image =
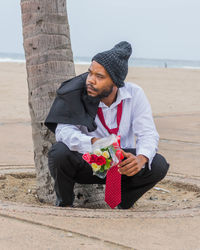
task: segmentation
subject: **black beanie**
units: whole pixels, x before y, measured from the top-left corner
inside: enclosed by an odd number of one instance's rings
[[[116,86],[119,88],[124,86],[124,81],[127,75],[128,71],[128,60],[132,52],[132,48],[130,43],[123,41],[114,46],[111,50],[109,50],[96,54],[92,59],[100,64],[104,67],[110,76]]]

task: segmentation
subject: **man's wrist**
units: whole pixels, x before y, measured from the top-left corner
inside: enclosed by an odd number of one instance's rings
[[[136,156],[138,157],[138,158],[142,165],[142,166],[146,164],[149,160],[147,157],[141,154],[140,154]]]

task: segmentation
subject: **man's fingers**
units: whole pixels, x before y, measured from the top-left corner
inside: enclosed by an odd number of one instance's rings
[[[137,156],[134,155],[130,153],[127,153],[123,151],[124,155],[125,156],[128,158],[119,163],[119,173],[124,175],[131,176],[132,176],[138,173],[141,169],[141,165],[138,160]]]
[[[120,173],[123,173],[127,171],[133,167],[132,164],[129,164],[123,167],[120,167],[119,170]]]
[[[141,170],[136,167],[134,168],[130,168],[124,171],[122,171],[120,170],[123,170],[123,168],[119,170],[122,172],[119,173],[121,174],[129,176],[132,176],[136,174]]]
[[[139,171],[140,170],[135,170],[130,172],[126,175],[128,176],[132,176],[138,173]]]
[[[133,163],[130,163],[126,165],[127,166],[121,167],[119,168],[119,172],[122,174],[127,174],[125,173],[131,169],[132,172],[134,168],[135,170],[135,168],[137,165],[137,163],[131,164]]]
[[[120,171],[120,174],[129,175],[129,173],[133,172],[132,167],[130,167],[130,168],[125,170],[123,169],[118,170]]]
[[[133,159],[129,157],[129,158],[126,159],[121,162],[120,162],[118,166],[121,167],[125,166],[125,165],[130,163],[134,161]]]
[[[121,151],[123,153],[124,157],[126,153],[122,148]]]
[[[131,154],[129,153],[128,153],[121,149],[122,153],[124,156],[125,157],[129,158],[127,157]]]
[[[131,159],[131,162],[133,160],[138,158],[134,155],[130,153],[126,153],[123,149],[122,151],[121,149],[122,153],[126,159],[123,160],[119,165],[122,163],[123,163],[122,166],[130,162],[130,161],[126,161],[126,160]]]

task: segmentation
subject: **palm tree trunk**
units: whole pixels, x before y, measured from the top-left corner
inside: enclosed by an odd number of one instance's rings
[[[31,118],[33,145],[34,143],[34,157],[38,188],[38,196],[41,201],[52,203],[55,199],[55,195],[53,187],[53,181],[49,173],[47,161],[47,154],[51,146],[55,141],[55,136],[43,125],[55,97],[56,90],[62,82],[75,76],[75,72],[72,52],[71,47],[70,34],[66,9],[66,0],[21,0],[21,5],[24,47],[26,60],[27,77],[28,85],[28,101]],[[75,185],[75,194],[83,198],[74,200],[80,205],[89,204],[93,207],[95,206],[100,207],[103,203],[103,198],[102,187],[89,185],[84,186],[80,185]]]

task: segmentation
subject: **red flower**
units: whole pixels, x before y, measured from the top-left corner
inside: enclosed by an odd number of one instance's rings
[[[95,163],[98,165],[102,165],[106,164],[106,160],[103,156],[99,156],[96,161]]]
[[[89,163],[91,158],[90,154],[88,153],[84,153],[86,154],[83,154],[82,158],[87,162]]]
[[[81,157],[87,162],[90,164],[95,163],[98,165],[102,165],[106,164],[106,160],[105,157],[101,156],[98,157],[98,156],[94,154],[91,155],[88,153],[85,154]]]
[[[97,165],[97,162],[98,156],[94,154],[93,153],[90,157],[90,163],[89,161],[90,165],[92,163],[96,163]]]
[[[121,150],[117,150],[115,154],[116,154],[117,157],[120,161],[124,159],[124,156]]]

